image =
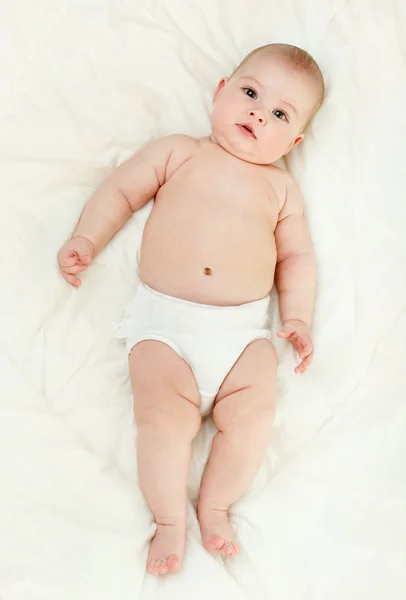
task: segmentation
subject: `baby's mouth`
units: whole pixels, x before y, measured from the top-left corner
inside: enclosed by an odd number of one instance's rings
[[[242,133],[247,136],[256,139],[256,136],[254,132],[253,126],[249,124],[237,124],[237,126],[241,132]]]

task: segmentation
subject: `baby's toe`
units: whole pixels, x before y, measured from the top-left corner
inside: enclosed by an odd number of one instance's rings
[[[155,559],[151,557],[148,561],[147,564],[147,571],[150,573],[152,573],[154,568],[155,563]]]
[[[171,555],[167,560],[167,566],[169,571],[176,571],[179,567],[179,560],[177,556],[175,555]]]
[[[225,555],[230,556],[233,554],[234,554],[234,548],[232,542],[225,542],[221,550]]]
[[[158,573],[159,575],[163,575],[167,573],[168,571],[168,567],[167,562],[168,561],[165,560],[161,561],[161,564],[158,569]]]
[[[156,575],[160,574],[159,573],[159,569],[162,563],[162,561],[160,560],[156,560],[155,563],[153,570],[153,573]]]
[[[213,549],[218,550],[223,549],[225,542],[223,538],[217,535],[213,535],[209,537],[209,542]]]

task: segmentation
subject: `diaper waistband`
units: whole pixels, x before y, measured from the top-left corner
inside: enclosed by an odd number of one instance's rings
[[[139,315],[140,325],[148,313],[158,326],[158,322],[166,329],[174,327],[178,329],[186,326],[195,330],[203,331],[208,328],[248,328],[260,329],[267,328],[269,324],[269,309],[270,299],[269,295],[262,299],[240,305],[226,306],[211,305],[198,303],[167,295],[152,288],[141,282],[138,287],[131,308],[132,317],[136,320]]]

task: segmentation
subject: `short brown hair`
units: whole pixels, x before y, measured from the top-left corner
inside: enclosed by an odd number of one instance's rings
[[[296,46],[287,44],[275,43],[262,46],[255,49],[247,55],[234,71],[233,74],[237,71],[253,56],[259,52],[267,51],[276,55],[287,61],[292,66],[298,70],[306,73],[313,78],[317,88],[317,100],[312,115],[313,116],[323,103],[325,92],[325,87],[323,77],[320,69],[316,62],[310,54],[304,50]]]

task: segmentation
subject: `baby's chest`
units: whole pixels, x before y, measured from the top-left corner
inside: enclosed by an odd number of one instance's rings
[[[218,214],[224,212],[244,215],[260,213],[267,213],[270,217],[279,215],[279,202],[269,178],[262,167],[243,163],[235,165],[226,161],[213,161],[191,160],[180,168],[171,181],[172,191],[177,195],[187,196],[189,202],[202,203],[208,207],[215,204]]]

